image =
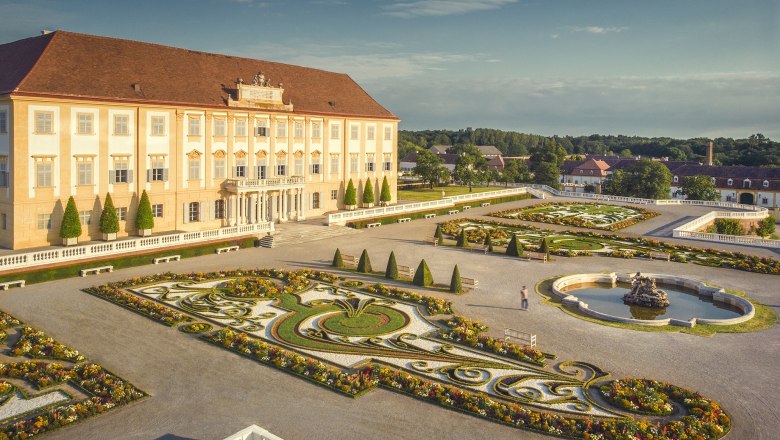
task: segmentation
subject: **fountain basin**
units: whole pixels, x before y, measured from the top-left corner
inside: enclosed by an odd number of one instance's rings
[[[712,307],[723,306],[734,309],[738,316],[723,318],[705,317],[692,317],[688,319],[681,319],[672,317],[656,319],[639,319],[623,316],[617,316],[614,312],[610,313],[591,308],[588,303],[577,296],[578,287],[593,285],[603,286],[603,289],[615,288],[618,284],[631,283],[632,274],[604,273],[566,275],[554,281],[552,285],[553,292],[561,299],[563,303],[577,307],[584,314],[606,321],[651,326],[675,325],[688,327],[692,327],[697,324],[730,325],[741,323],[751,319],[755,313],[754,305],[747,300],[738,296],[727,293],[721,288],[708,286],[701,282],[684,277],[662,274],[643,274],[655,279],[660,288],[682,291],[713,302]],[[622,303],[622,294],[615,296],[615,301]],[[610,295],[607,291],[603,295]]]

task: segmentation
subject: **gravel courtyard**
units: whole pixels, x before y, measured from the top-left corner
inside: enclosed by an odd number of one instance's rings
[[[429,241],[437,222],[449,217],[387,225],[355,234],[267,249],[257,248],[221,255],[211,255],[157,266],[149,265],[86,278],[74,278],[15,289],[0,294],[0,308],[71,346],[151,395],[142,401],[45,436],[49,439],[219,439],[254,423],[285,439],[362,439],[391,437],[401,439],[552,438],[496,424],[380,389],[354,400],[203,342],[81,291],[84,287],[161,271],[188,272],[248,267],[315,268],[334,271],[328,267],[336,247],[353,256],[368,248],[375,269],[383,269],[391,250],[401,264],[414,266],[425,257],[437,282],[448,282],[453,266],[458,263],[462,276],[479,279],[480,288],[461,296],[417,289],[452,301],[457,313],[489,324],[491,336],[501,336],[505,326],[537,334],[540,349],[559,355],[557,361],[580,360],[600,366],[615,377],[636,376],[661,380],[698,391],[722,404],[733,420],[733,439],[775,439],[780,431],[780,418],[775,402],[780,392],[780,331],[777,326],[762,332],[702,337],[679,333],[656,333],[622,330],[583,321],[542,303],[539,295],[531,294],[529,311],[521,311],[518,292],[522,283],[532,287],[539,281],[556,275],[604,271],[675,273],[741,291],[780,312],[777,284],[780,277],[662,261],[630,260],[603,257],[557,258],[551,263],[530,262],[448,247],[432,247]],[[707,208],[652,206],[661,215],[620,232],[664,238],[680,220],[708,212]],[[776,258],[774,251],[673,240],[688,245],[743,251]],[[475,217],[489,213],[492,208],[475,208],[458,216]],[[491,207],[495,210],[534,204],[536,199]]]

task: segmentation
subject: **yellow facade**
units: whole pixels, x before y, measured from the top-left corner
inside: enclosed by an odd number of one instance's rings
[[[120,236],[136,235],[135,213],[142,190],[146,190],[153,205],[162,205],[162,215],[156,218],[153,232],[196,231],[252,222],[300,220],[343,208],[345,183],[351,178],[358,189],[358,200],[367,179],[371,180],[378,203],[383,177],[389,180],[393,204],[396,200],[397,120],[306,114],[266,109],[185,107],[117,102],[19,96],[11,95],[0,101],[0,112],[7,111],[8,133],[0,133],[0,160],[8,158],[8,186],[0,191],[0,246],[17,249],[58,244],[60,223],[67,199],[72,195],[83,218],[92,217],[89,226],[82,223],[81,241],[100,239],[99,219],[106,193],[111,194],[115,207],[126,209],[126,219],[120,222]],[[265,137],[256,130],[265,125]],[[258,175],[264,164],[265,176]],[[225,215],[219,216],[221,203]]]

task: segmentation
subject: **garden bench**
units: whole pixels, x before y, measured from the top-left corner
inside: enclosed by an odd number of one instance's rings
[[[473,250],[483,252],[481,253],[487,254],[488,250],[488,246],[487,246],[483,244],[472,244],[471,247]]]
[[[649,253],[649,257],[651,260],[656,258],[661,259],[663,259],[667,261],[670,261],[671,255],[670,253],[657,251],[650,251]]]
[[[382,224],[379,222],[374,222],[376,223],[370,223],[365,226],[368,228],[380,227]]]
[[[460,279],[463,286],[464,287],[472,289],[475,289],[479,287],[479,283],[477,279],[461,277]]]
[[[405,276],[409,278],[413,278],[415,273],[415,268],[408,266],[398,265],[397,267],[399,275],[401,275]]]
[[[459,213],[460,211],[456,209],[452,210],[449,210],[448,213],[449,214],[451,215]]]
[[[153,262],[154,264],[165,263],[172,261],[180,261],[181,256],[179,255],[171,255],[169,256],[154,258]]]
[[[481,207],[486,207],[491,205],[491,203],[487,202],[485,202],[481,204]]]
[[[526,253],[530,262],[530,260],[542,260],[543,262],[547,262],[547,258],[548,258],[546,253],[534,252],[528,252]]]
[[[11,281],[0,283],[0,290],[7,290],[11,287],[25,287],[25,280],[13,280],[15,281]]]
[[[505,341],[509,341],[511,337],[512,338],[518,339],[528,343],[526,345],[532,347],[536,347],[536,335],[531,333],[523,332],[509,328],[505,328],[504,331]]]
[[[471,205],[464,205],[462,208],[463,211],[471,209]]]
[[[238,245],[234,245],[234,246],[225,247],[216,249],[216,253],[218,254],[225,253],[233,251],[237,251],[239,250],[239,246]]]
[[[400,218],[396,221],[399,223],[403,223],[411,221],[411,218],[407,218],[409,217],[405,218]]]
[[[342,255],[342,260],[345,264],[356,265],[359,263],[359,257],[350,255]]]
[[[111,265],[107,265],[109,266],[104,266],[80,270],[80,275],[81,277],[85,277],[89,274],[93,273],[94,274],[98,274],[105,271],[108,272],[113,272],[113,266]]]
[[[427,214],[424,216],[426,220],[427,219],[428,219],[436,217],[436,214],[434,213],[429,213],[431,214]]]

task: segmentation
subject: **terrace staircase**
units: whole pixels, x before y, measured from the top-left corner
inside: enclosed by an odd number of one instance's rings
[[[289,222],[276,225],[275,229],[276,233],[271,236],[267,235],[260,239],[260,246],[268,248],[274,248],[288,244],[308,242],[336,237],[346,235],[362,233],[359,230],[344,226],[333,225],[327,226],[319,224]]]

